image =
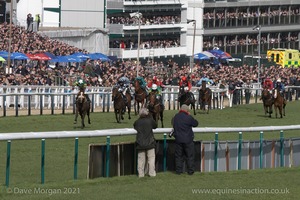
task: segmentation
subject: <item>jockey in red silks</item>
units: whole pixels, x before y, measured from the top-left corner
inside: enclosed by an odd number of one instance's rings
[[[265,80],[263,84],[263,88],[269,89],[267,90],[271,92],[274,88],[274,86],[272,80],[269,78],[265,79]]]
[[[153,79],[149,82],[147,86],[151,89],[153,84],[155,84],[157,87],[160,94],[161,92],[161,90],[164,86],[162,82],[158,80],[156,76],[153,76]]]
[[[188,98],[192,98],[192,95],[190,91],[191,91],[192,86],[191,82],[186,78],[188,77],[183,76],[179,82],[179,87],[183,87],[182,86],[184,87],[184,91],[186,92]],[[183,94],[179,94],[178,99],[180,100]]]
[[[179,87],[183,86],[186,87],[187,87],[186,90],[186,92],[190,92],[191,88],[192,88],[192,84],[191,83],[187,78],[188,77],[183,76],[180,81],[179,83]]]

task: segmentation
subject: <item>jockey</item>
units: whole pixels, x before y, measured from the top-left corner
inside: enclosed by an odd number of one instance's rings
[[[202,82],[206,82],[208,85],[212,85],[215,84],[214,81],[208,78],[204,77],[202,77],[198,82],[196,85],[198,87],[200,87],[202,84]]]
[[[161,89],[165,86],[162,84],[163,83],[159,81],[156,76],[153,76],[153,78],[148,84],[148,88],[152,88],[153,83],[154,84],[157,85],[159,92],[160,93],[161,93]]]
[[[86,86],[87,86],[86,82],[82,79],[78,79],[80,80],[76,81],[74,85],[78,87],[80,92],[85,92]],[[91,101],[88,95],[86,93],[85,95],[87,99],[87,101],[91,102]],[[77,101],[77,96],[76,99]]]
[[[186,78],[188,77],[183,76],[179,82],[179,87],[183,86],[185,91],[190,99],[191,96],[191,92],[190,91],[192,87],[192,86],[191,82]],[[181,96],[177,97],[180,99]]]
[[[122,91],[127,88],[130,87],[130,80],[126,77],[124,76],[122,77],[118,80],[117,85],[119,88],[122,88]]]
[[[272,80],[269,78],[265,79],[265,80],[263,84],[263,88],[269,89],[267,90],[270,92],[274,89]]]
[[[275,84],[275,89],[279,89],[280,90],[280,94],[283,96],[285,88],[283,83],[282,83],[280,78],[278,78]]]
[[[156,93],[156,97],[159,101],[162,106],[163,104],[163,102],[161,94],[161,90],[159,86],[155,84],[152,84],[151,91],[151,92],[155,92]]]
[[[147,84],[144,78],[142,77],[137,77],[136,79],[139,83],[141,87],[144,91],[146,91],[147,96],[148,94],[149,87],[148,89]]]
[[[192,87],[192,85],[190,81],[184,76],[183,76],[180,81],[179,84],[180,88],[182,86],[187,87],[186,90],[187,92],[191,92],[190,91]]]
[[[127,103],[127,99],[125,94],[126,94],[128,88],[130,93],[130,81],[127,77],[123,76],[124,77],[121,77],[118,81],[116,85],[119,89],[119,93],[120,91],[125,102],[126,105]]]

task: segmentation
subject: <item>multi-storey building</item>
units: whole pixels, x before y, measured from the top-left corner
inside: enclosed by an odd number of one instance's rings
[[[300,25],[300,0],[294,0],[89,0],[83,6],[81,0],[68,1],[64,0],[44,0],[42,5],[42,26],[49,24],[57,24],[61,27],[94,28],[102,30],[109,35],[109,42],[107,37],[102,37],[101,42],[105,48],[105,54],[126,59],[136,59],[138,54],[141,59],[175,57],[184,58],[191,57],[192,53],[197,53],[217,47],[233,55],[240,54],[248,54],[253,55],[258,54],[259,45],[262,54],[266,54],[267,50],[273,48],[286,48],[299,49]],[[24,10],[29,0],[16,1],[23,7],[18,10],[18,22],[26,22],[21,18],[27,15],[19,13]],[[53,15],[52,11],[56,13],[55,18],[48,18]],[[62,40],[65,34],[61,34]]]
[[[110,54],[118,56],[120,58],[136,58],[139,49],[139,56],[143,58],[153,57],[182,56],[191,56],[193,52],[197,53],[217,47],[232,54],[257,54],[260,40],[261,53],[266,53],[267,49],[276,48],[288,48],[299,49],[300,25],[300,0],[107,0],[107,17],[106,26],[109,30],[110,38]],[[140,36],[140,48],[138,48],[138,36]],[[141,15],[132,14],[137,12]]]

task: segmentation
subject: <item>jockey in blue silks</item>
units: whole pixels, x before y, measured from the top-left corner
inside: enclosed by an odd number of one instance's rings
[[[127,103],[127,99],[125,95],[125,94],[128,88],[130,92],[130,81],[127,77],[123,76],[124,77],[121,77],[118,81],[116,85],[119,89],[119,93],[120,91],[125,102],[126,105]]]
[[[279,89],[281,95],[284,96],[283,94],[284,94],[285,87],[283,83],[282,83],[280,78],[278,79],[277,80],[275,84],[275,89]]]
[[[203,81],[204,81],[209,85],[215,84],[214,83],[214,81],[206,77],[202,77],[198,82],[196,85],[197,87],[201,86]]]

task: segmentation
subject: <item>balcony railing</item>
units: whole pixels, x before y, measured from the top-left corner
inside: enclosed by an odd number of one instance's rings
[[[159,48],[144,49],[140,49],[140,56],[141,58],[156,57],[162,57],[173,56],[186,55],[186,46],[181,46],[179,47]],[[137,49],[125,49],[115,48],[111,48],[110,51],[110,56],[117,56],[118,58],[129,59],[136,59],[137,57]]]

